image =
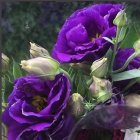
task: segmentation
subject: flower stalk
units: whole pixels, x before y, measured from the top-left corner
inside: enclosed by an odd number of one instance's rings
[[[121,72],[126,69],[130,62],[139,55],[139,54],[135,52],[135,53],[132,54],[127,60],[123,66],[123,67],[117,70],[113,71],[113,74]]]
[[[116,54],[118,44],[118,40],[121,29],[122,28],[118,26],[117,28],[116,39],[114,46],[113,54],[112,55],[112,59],[110,67],[111,72],[111,74],[113,70],[113,66]]]

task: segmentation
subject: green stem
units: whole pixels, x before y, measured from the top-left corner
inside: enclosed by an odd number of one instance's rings
[[[113,74],[121,72],[126,69],[128,65],[133,59],[139,55],[140,54],[137,54],[136,52],[132,54],[127,60],[123,66],[123,67],[117,70],[113,71]]]
[[[110,67],[111,73],[113,69],[113,66],[116,54],[118,42],[118,40],[121,28],[119,27],[117,27],[116,40],[114,46],[113,54],[112,55],[112,59]]]

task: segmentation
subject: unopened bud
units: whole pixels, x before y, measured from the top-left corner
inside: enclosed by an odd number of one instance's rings
[[[103,58],[98,60],[97,60],[92,63],[91,70],[91,75],[94,76],[99,77],[97,78],[102,78],[106,76],[108,71],[108,65],[107,58]]]
[[[136,107],[136,108],[140,108],[140,95],[135,93],[134,93],[127,95],[124,97],[125,103],[127,106]]]
[[[136,53],[140,54],[140,39],[136,41],[133,46],[135,50]]]
[[[102,79],[95,77],[93,77],[93,83],[90,85],[89,89],[93,96],[93,97],[97,99],[97,101],[102,102],[103,102],[110,98],[112,94],[112,86],[110,82],[111,81],[105,80],[107,79]]]
[[[49,56],[49,52],[45,49],[37,44],[33,43],[30,42],[30,54],[31,58],[40,57],[44,57]]]
[[[113,19],[113,23],[119,27],[123,27],[124,26],[127,24],[127,20],[126,13],[125,14],[124,10],[121,10],[116,16],[114,20]]]
[[[109,99],[111,98],[112,94],[110,92],[100,91],[98,95],[97,102],[99,102],[103,103]]]
[[[4,72],[8,70],[9,63],[9,59],[6,55],[2,53],[2,72]]]
[[[36,57],[38,58],[35,58],[27,60],[22,60],[21,63],[22,68],[26,71],[32,74],[36,74],[36,75],[44,77],[48,79],[53,80],[58,73],[59,73],[59,69],[60,65],[57,61],[50,57],[45,58],[41,57]]]
[[[75,117],[76,117],[76,118],[81,116],[82,115],[83,115],[85,110],[84,109],[84,102],[83,98],[80,94],[76,93],[75,93],[71,95],[68,106],[69,106],[71,114]]]

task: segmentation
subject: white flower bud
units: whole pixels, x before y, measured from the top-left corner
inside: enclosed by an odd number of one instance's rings
[[[81,116],[82,115],[83,115],[85,110],[84,109],[84,101],[83,97],[79,94],[77,93],[73,93],[70,98],[68,106],[69,106],[71,114],[75,117],[76,117],[76,118]]]
[[[42,76],[48,79],[53,80],[55,77],[59,72],[59,68],[60,64],[57,61],[50,57],[45,58],[41,57],[36,57],[38,58],[35,58],[27,60],[22,60],[21,63],[22,68],[26,71],[32,74],[35,74],[39,76]]]
[[[8,70],[9,63],[9,59],[6,55],[2,53],[2,72],[4,72]]]
[[[135,93],[133,93],[128,95],[127,95],[124,97],[125,103],[127,106],[135,107],[140,108],[140,95]]]
[[[106,76],[108,71],[108,67],[107,58],[102,58],[100,59],[99,59],[93,62],[91,68],[91,75],[94,76],[99,77],[97,78],[102,78]]]
[[[43,57],[50,56],[48,51],[42,47],[34,43],[31,43],[30,41],[30,48],[31,46],[30,50],[30,54],[31,58],[39,57]]]
[[[125,26],[127,24],[127,20],[126,13],[125,14],[124,10],[121,10],[116,16],[114,20],[113,19],[113,23],[119,27]]]

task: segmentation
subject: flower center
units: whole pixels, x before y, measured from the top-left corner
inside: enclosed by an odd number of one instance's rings
[[[93,37],[92,36],[91,41],[92,43],[95,39],[99,38],[100,34],[98,33],[96,33],[95,37]]]
[[[47,99],[43,97],[37,95],[33,97],[31,104],[35,107],[38,112],[42,110],[42,109],[46,107],[47,103]]]

